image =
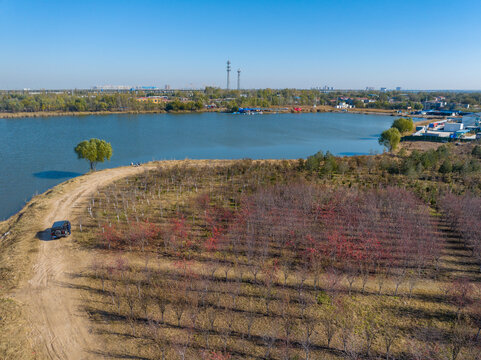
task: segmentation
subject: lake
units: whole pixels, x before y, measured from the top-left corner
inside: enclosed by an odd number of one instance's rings
[[[111,160],[98,165],[98,169],[154,160],[175,159],[230,159],[245,158],[260,159],[264,158],[279,159],[304,158],[320,150],[329,151],[337,155],[356,155],[383,151],[376,141],[379,134],[390,126],[393,120],[392,116],[337,113],[277,114],[261,115],[238,115],[218,113],[201,113],[197,114],[157,114],[139,115],[67,116],[40,118],[0,119],[0,219],[5,219],[19,210],[34,194],[43,192],[59,183],[88,171],[88,162],[78,159],[73,149],[80,141],[94,137],[104,139],[112,144],[114,153]]]

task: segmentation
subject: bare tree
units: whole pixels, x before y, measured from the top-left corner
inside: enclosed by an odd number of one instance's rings
[[[382,316],[383,322],[380,329],[380,334],[383,341],[386,353],[386,360],[389,360],[391,353],[392,346],[399,336],[400,332],[398,327],[392,314],[385,312]]]
[[[302,339],[301,343],[304,350],[305,356],[305,360],[310,360],[311,351],[312,345],[312,337],[315,332],[315,329],[317,324],[317,320],[315,316],[315,311],[310,312],[306,311],[301,319],[300,327],[302,328]]]
[[[262,339],[265,346],[265,351],[264,358],[266,359],[270,359],[271,357],[271,352],[274,345],[277,339],[278,333],[277,327],[268,319],[266,319],[264,329],[263,327],[263,332]]]
[[[332,340],[334,336],[337,331],[337,312],[334,307],[330,305],[325,305],[320,317],[320,323],[322,326],[322,330],[325,336],[326,340],[327,347],[329,348]]]
[[[158,353],[157,357],[162,360],[166,360],[166,353],[168,346],[168,342],[166,338],[163,330],[159,322],[151,320],[149,323],[149,335]]]

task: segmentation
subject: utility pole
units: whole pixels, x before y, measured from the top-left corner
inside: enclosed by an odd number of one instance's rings
[[[227,90],[229,90],[230,84],[230,75],[231,67],[231,63],[228,59],[227,64]]]
[[[240,79],[241,69],[238,69],[237,72],[238,76],[237,77],[237,90],[240,90]]]

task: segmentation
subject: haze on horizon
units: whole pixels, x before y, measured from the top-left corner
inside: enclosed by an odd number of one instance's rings
[[[168,84],[174,88],[214,86],[225,87],[225,63],[228,58],[232,63],[231,79],[235,80],[237,68],[242,68],[242,88],[309,88],[327,85],[336,88],[363,89],[367,86],[412,89],[481,89],[481,47],[479,43],[481,2],[476,0],[438,1],[395,0],[295,1],[257,1],[229,2],[213,0],[204,1],[104,0],[66,1],[0,0],[0,38],[2,49],[0,60],[0,89],[21,89],[90,88],[96,85],[152,85],[161,87]]]

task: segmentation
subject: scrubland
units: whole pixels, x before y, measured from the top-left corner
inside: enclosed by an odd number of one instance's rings
[[[159,163],[157,167],[121,180],[100,189],[89,198],[74,227],[76,244],[89,251],[93,258],[89,268],[76,274],[75,286],[82,291],[84,308],[90,319],[94,333],[105,345],[93,355],[117,358],[154,359],[467,359],[480,359],[481,295],[480,278],[481,206],[478,165],[479,159],[472,147],[444,147],[427,153],[338,158],[318,153],[307,160],[273,161],[187,161],[173,165]],[[449,171],[439,170],[447,160],[453,163]]]

